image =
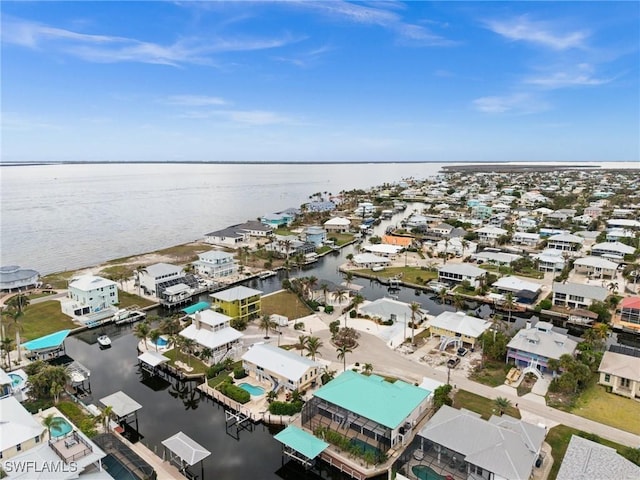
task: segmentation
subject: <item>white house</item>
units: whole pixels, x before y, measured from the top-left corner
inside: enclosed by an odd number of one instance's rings
[[[496,243],[498,238],[508,233],[508,231],[498,227],[486,226],[475,231],[478,235],[478,239],[479,243],[491,244],[492,245]]]
[[[459,345],[466,344],[475,347],[477,340],[484,332],[490,328],[491,323],[479,318],[470,316],[461,311],[456,312],[444,311],[434,318],[429,320],[428,324],[431,335],[440,337],[440,349],[443,350],[452,343]]]
[[[242,340],[243,334],[229,325],[232,318],[226,315],[210,310],[205,310],[188,316],[193,319],[191,325],[179,332],[180,336],[190,339],[195,341],[201,349],[206,348],[210,349],[212,353],[211,359],[207,360],[213,364],[218,363],[227,358],[235,359],[242,349]]]
[[[547,249],[553,249],[563,251],[579,251],[584,241],[584,238],[571,234],[557,234],[559,235],[554,235],[548,238]]]
[[[164,263],[157,263],[146,267],[143,271],[139,272],[139,276],[138,280],[143,291],[152,296],[160,297],[163,289],[161,285],[170,282],[179,283],[178,281],[185,276],[183,268],[175,265]]]
[[[390,264],[391,260],[388,258],[373,254],[374,253],[362,253],[354,256],[352,260],[354,264],[362,267],[369,268],[377,266],[385,266]]]
[[[591,253],[594,256],[608,256],[612,258],[622,259],[625,255],[632,254],[636,251],[634,248],[620,242],[603,242],[592,246]]]
[[[458,284],[466,280],[469,281],[472,286],[477,287],[480,285],[480,279],[486,275],[487,271],[469,264],[462,263],[460,264],[448,264],[444,265],[438,269],[438,281],[450,284]]]
[[[272,384],[271,390],[277,391],[281,388],[290,391],[297,390],[302,391],[317,383],[318,378],[322,373],[322,365],[314,360],[269,344],[254,344],[242,357],[243,367],[248,374],[260,381],[266,381]]]
[[[533,247],[537,246],[540,240],[540,236],[538,233],[518,232],[514,232],[512,239],[512,244],[518,244]]]
[[[323,224],[324,228],[327,232],[334,232],[341,233],[348,232],[350,228],[351,221],[349,219],[342,217],[335,217],[328,220]]]
[[[574,283],[565,283],[553,282],[553,305],[571,308],[587,308],[595,301],[604,301],[608,295],[608,290],[602,287],[591,285],[586,285]]]
[[[611,278],[615,278],[618,266],[618,263],[613,262],[605,258],[589,256],[575,260],[574,265],[574,270],[579,273],[581,273],[598,278],[608,277]]]
[[[205,275],[212,278],[218,278],[233,275],[238,272],[238,265],[234,258],[233,254],[227,252],[216,250],[212,250],[198,255],[199,260],[193,263],[197,273],[201,275]]]
[[[79,316],[99,312],[112,306],[118,303],[118,290],[115,282],[105,278],[89,274],[75,277],[71,280],[68,287],[67,301],[61,302],[62,308],[62,312],[71,316]]]

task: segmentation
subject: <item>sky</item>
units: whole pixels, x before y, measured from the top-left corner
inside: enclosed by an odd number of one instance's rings
[[[2,35],[2,136],[2,162],[83,161],[364,162],[640,161],[640,2],[534,2],[258,1],[216,2],[194,1],[156,2],[10,2],[0,2]]]

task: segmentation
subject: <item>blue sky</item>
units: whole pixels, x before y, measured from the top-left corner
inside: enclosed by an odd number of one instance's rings
[[[486,161],[640,161],[640,2],[313,2],[4,2],[2,9],[2,161]]]

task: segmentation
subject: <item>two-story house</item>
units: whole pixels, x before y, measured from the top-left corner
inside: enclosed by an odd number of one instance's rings
[[[571,252],[579,251],[582,246],[584,239],[576,235],[567,233],[563,234],[554,235],[549,237],[547,243],[547,249],[553,249],[562,251]]]
[[[62,313],[72,316],[80,316],[95,313],[109,308],[118,303],[118,290],[115,282],[105,278],[89,274],[75,277],[69,282],[67,295],[68,300],[61,302]]]
[[[211,251],[199,254],[199,260],[193,263],[195,269],[198,274],[207,276],[211,278],[219,278],[236,274],[238,271],[238,265],[234,258],[233,254],[227,252],[216,250],[211,250]]]
[[[218,363],[228,358],[235,359],[242,349],[242,340],[243,334],[231,326],[231,317],[212,310],[205,310],[188,316],[192,319],[192,324],[179,332],[180,336],[193,340],[197,343],[200,349],[208,348],[211,352],[211,357],[204,360],[212,364]]]
[[[513,361],[516,366],[528,368],[534,373],[538,372],[543,373],[549,372],[548,363],[549,359],[558,360],[562,355],[567,354],[573,355],[577,346],[577,342],[571,339],[565,334],[555,331],[551,323],[542,321],[538,321],[534,327],[528,322],[526,327],[517,332],[507,345],[507,350],[506,363]]]
[[[463,263],[457,264],[448,264],[441,266],[438,270],[438,281],[441,282],[451,284],[459,284],[465,280],[469,281],[472,286],[477,287],[480,285],[481,279],[487,275],[487,271],[469,264]]]
[[[553,305],[575,309],[576,308],[583,308],[587,309],[595,301],[604,301],[608,295],[608,289],[593,285],[588,285],[573,283],[564,283],[554,282],[552,287],[553,291]]]
[[[640,351],[629,347],[612,346],[610,350],[604,353],[598,371],[600,375],[598,383],[605,386],[610,387],[613,393],[631,398],[640,398]]]
[[[147,294],[159,298],[166,287],[172,285],[178,284],[183,280],[185,273],[182,267],[165,263],[159,263],[150,265],[138,273],[138,281],[143,291]]]
[[[497,227],[491,226],[487,226],[476,230],[478,237],[478,242],[483,244],[494,245],[496,244],[498,239],[508,233],[508,231],[504,229]]]
[[[470,316],[461,311],[455,312],[446,311],[441,313],[433,319],[429,320],[428,325],[431,336],[435,336],[440,338],[440,348],[443,350],[448,346],[455,343],[459,346],[468,346],[474,349],[480,336],[491,327],[491,323],[479,318]]]
[[[238,286],[213,293],[209,296],[212,298],[212,309],[217,310],[233,319],[243,322],[247,322],[252,319],[260,316],[261,310],[261,291],[242,286]]]

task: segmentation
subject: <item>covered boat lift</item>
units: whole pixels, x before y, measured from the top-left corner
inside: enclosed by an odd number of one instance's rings
[[[163,364],[170,361],[170,359],[162,354],[161,353],[149,350],[145,352],[138,356],[139,363],[142,369],[154,376],[158,371],[158,367]]]
[[[162,441],[162,445],[170,452],[169,461],[171,463],[177,464],[181,472],[191,478],[187,472],[187,467],[192,466],[199,462],[201,465],[201,478],[204,478],[204,473],[203,460],[212,454],[202,446],[189,437],[181,431]],[[164,461],[164,453],[163,458]]]
[[[132,428],[129,424],[129,419],[132,415],[135,419],[135,432],[139,438],[137,411],[143,407],[140,404],[127,395],[123,391],[119,391],[110,395],[100,399],[100,403],[107,407],[111,407],[113,416],[115,417],[117,423],[125,430],[128,428]]]
[[[321,454],[325,449],[329,447],[328,443],[301,429],[293,425],[290,425],[285,429],[273,437],[283,444],[283,454],[302,464],[306,468],[310,468],[314,463],[315,458]]]

